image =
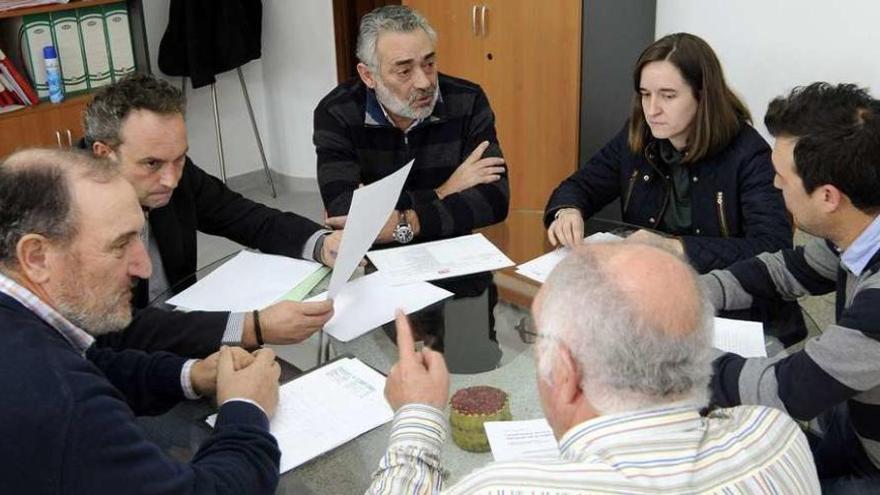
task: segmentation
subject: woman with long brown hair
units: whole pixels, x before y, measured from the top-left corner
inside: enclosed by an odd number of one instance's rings
[[[750,125],[751,118],[747,108],[726,84],[719,61],[710,46],[699,37],[685,32],[662,37],[645,49],[636,63],[633,74],[634,90],[630,119],[619,134],[554,191],[545,210],[544,220],[551,243],[569,246],[580,242],[583,237],[584,221],[615,199],[620,198],[622,218],[626,222],[672,235],[664,238],[647,230],[641,230],[632,235],[638,238],[652,238],[685,255],[700,273],[725,267],[735,261],[792,245],[792,230],[780,192],[773,187],[774,172],[767,143]]]

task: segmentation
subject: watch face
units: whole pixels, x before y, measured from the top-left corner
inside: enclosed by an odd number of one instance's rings
[[[394,228],[393,235],[394,239],[399,243],[404,244],[411,242],[414,236],[412,228],[407,224],[399,224]]]

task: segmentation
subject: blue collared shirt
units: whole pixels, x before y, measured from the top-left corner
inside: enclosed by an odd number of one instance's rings
[[[861,276],[862,272],[870,261],[880,249],[880,214],[873,221],[857,238],[841,255],[841,263],[852,273],[856,276]]]
[[[0,273],[0,291],[13,298],[52,327],[80,354],[84,356],[86,351],[94,342],[94,338],[89,334],[72,323],[33,293],[2,273]]]

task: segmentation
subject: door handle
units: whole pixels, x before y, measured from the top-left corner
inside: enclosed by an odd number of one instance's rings
[[[57,144],[58,149],[62,148],[61,138],[61,134],[60,131],[56,130],[55,133],[56,140]]]
[[[487,33],[486,22],[486,14],[488,9],[486,5],[482,5],[481,8],[481,32],[483,37],[486,37]]]
[[[474,36],[478,38],[477,21],[477,12],[478,6],[473,4],[472,9],[472,31]]]
[[[72,134],[70,129],[66,129],[67,138],[69,147],[72,148],[73,148],[72,138]]]

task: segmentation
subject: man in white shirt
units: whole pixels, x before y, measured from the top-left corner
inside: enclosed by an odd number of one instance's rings
[[[708,401],[708,384],[711,376],[710,345],[713,311],[698,286],[694,270],[674,255],[652,246],[628,241],[581,246],[557,266],[537,295],[532,310],[537,329],[536,354],[539,393],[546,416],[560,443],[560,459],[498,462],[469,474],[443,493],[602,493],[675,493],[734,492],[819,493],[818,480],[807,440],[796,424],[780,410],[757,406],[723,409],[701,414]],[[442,356],[430,349],[414,352],[411,332],[405,316],[397,317],[400,360],[387,377],[386,398],[396,411],[389,448],[373,478],[370,493],[438,493],[442,488],[440,449],[448,430],[443,409],[447,403],[449,378]]]

